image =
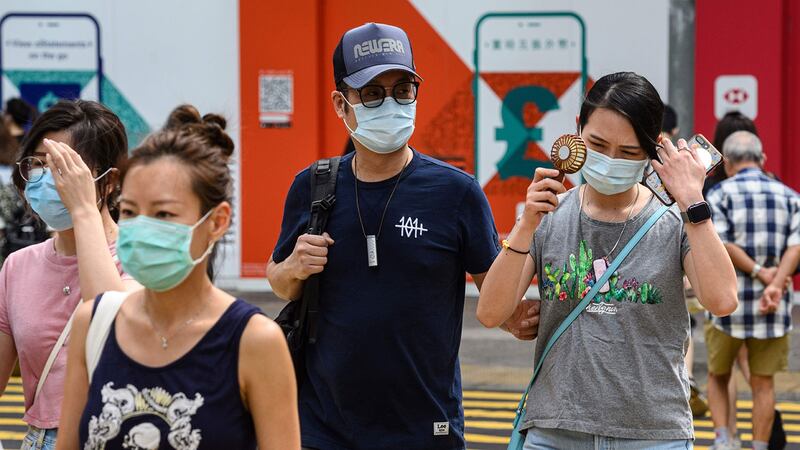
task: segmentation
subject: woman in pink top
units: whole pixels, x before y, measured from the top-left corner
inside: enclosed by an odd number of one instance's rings
[[[115,216],[119,169],[127,159],[127,139],[123,125],[115,114],[99,103],[79,100],[58,102],[35,121],[22,147],[13,179],[16,186],[34,213],[55,231],[54,238],[11,254],[0,271],[0,391],[4,391],[15,362],[19,356],[25,400],[25,421],[29,426],[22,449],[54,449],[64,387],[66,346],[59,351],[38,395],[37,387],[47,361],[67,323],[81,299],[91,299],[104,291],[133,289],[139,285],[123,276],[114,247],[117,236]]]

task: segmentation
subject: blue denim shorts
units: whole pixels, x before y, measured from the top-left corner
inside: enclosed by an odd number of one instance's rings
[[[523,450],[561,450],[565,449],[576,450],[639,450],[643,449],[656,450],[680,450],[693,449],[693,440],[645,440],[623,439],[602,436],[564,430],[537,428],[530,428],[527,434]]]
[[[55,450],[56,446],[57,429],[43,429],[31,426],[29,428],[23,440],[20,450]]]

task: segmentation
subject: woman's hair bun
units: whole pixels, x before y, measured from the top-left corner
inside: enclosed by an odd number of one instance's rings
[[[226,160],[233,154],[234,147],[234,143],[230,136],[225,132],[227,121],[223,116],[217,114],[209,113],[202,116],[198,110],[193,105],[185,104],[177,107],[171,112],[163,129],[173,131],[190,133],[201,138],[209,145],[220,150],[221,153]]]
[[[177,107],[171,111],[163,128],[165,130],[177,130],[182,128],[187,125],[192,124],[202,123],[202,119],[200,113],[194,106],[188,104],[184,104]]]
[[[210,124],[215,124],[224,130],[226,128],[227,122],[225,118],[220,115],[212,113],[207,113],[202,118],[202,122]]]

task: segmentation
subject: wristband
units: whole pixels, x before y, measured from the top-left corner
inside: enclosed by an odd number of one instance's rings
[[[525,252],[517,250],[511,247],[510,244],[507,239],[503,240],[502,241],[502,246],[504,250],[510,250],[515,253],[525,255],[529,254],[529,251],[525,251]]]
[[[755,264],[750,274],[750,277],[754,279],[757,278],[758,274],[761,270],[763,268],[760,264],[756,263]]]

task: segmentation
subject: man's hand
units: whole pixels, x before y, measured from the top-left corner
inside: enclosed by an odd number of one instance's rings
[[[760,271],[757,274],[758,280],[762,282],[765,286],[770,285],[773,281],[778,270],[778,267],[762,267]]]
[[[765,289],[759,301],[759,312],[762,314],[771,314],[777,311],[777,309],[783,296],[784,289],[773,284],[769,284]]]
[[[532,340],[536,338],[538,334],[540,301],[528,300],[523,298],[517,306],[511,317],[500,327],[512,334],[518,339],[523,340]]]
[[[306,280],[312,275],[322,272],[328,261],[328,248],[334,244],[334,241],[327,232],[320,235],[303,234],[299,237],[292,253],[286,260],[291,268],[291,272],[296,279],[301,280]]]

